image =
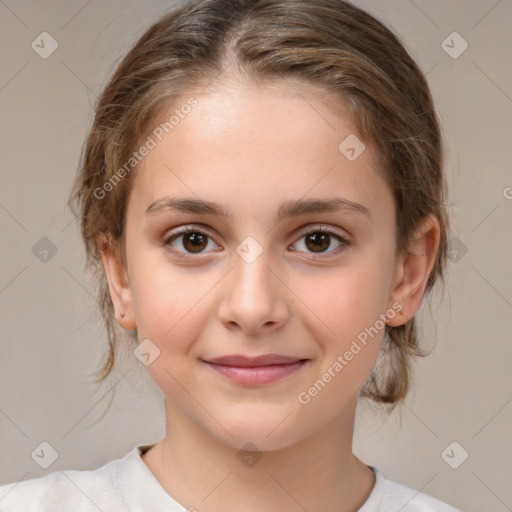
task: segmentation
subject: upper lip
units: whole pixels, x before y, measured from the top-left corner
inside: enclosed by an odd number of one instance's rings
[[[244,367],[254,367],[281,364],[288,364],[297,362],[303,360],[303,358],[286,356],[277,354],[266,354],[258,356],[252,357],[241,355],[229,355],[206,360],[206,362],[231,366]]]

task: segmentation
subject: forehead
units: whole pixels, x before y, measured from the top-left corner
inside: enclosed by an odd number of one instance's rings
[[[335,191],[350,200],[378,206],[386,198],[382,190],[385,185],[377,165],[377,158],[369,143],[356,160],[351,161],[340,150],[340,145],[347,139],[361,142],[346,105],[320,86],[294,80],[260,84],[251,82],[235,84],[231,83],[206,91],[191,91],[161,112],[154,127],[160,126],[160,138],[151,135],[156,145],[144,158],[136,172],[133,194],[137,209],[145,209],[150,202],[167,194],[193,196],[218,202],[231,197],[234,190],[245,197],[245,204],[269,203],[273,197],[280,201],[310,194],[315,197],[329,195]],[[193,98],[195,104],[194,108],[179,110]],[[162,130],[173,115],[178,122]]]

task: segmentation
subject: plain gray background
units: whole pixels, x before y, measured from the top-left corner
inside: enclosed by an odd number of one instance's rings
[[[39,476],[62,469],[93,469],[125,454],[137,444],[156,442],[164,433],[163,397],[145,374],[145,368],[130,354],[108,384],[97,390],[89,374],[96,369],[107,342],[95,310],[94,293],[83,268],[85,262],[77,224],[65,206],[85,136],[92,121],[92,106],[118,61],[148,25],[173,6],[172,1],[80,0],[47,2],[0,0],[0,47],[1,163],[0,218],[2,245],[0,268],[1,353],[0,360],[0,484]],[[362,404],[358,412],[353,450],[362,460],[381,469],[385,476],[434,496],[468,512],[512,510],[512,446],[509,427],[512,422],[511,335],[512,281],[510,272],[512,256],[511,216],[512,208],[511,135],[512,131],[511,0],[451,1],[389,0],[376,2],[356,1],[396,31],[427,75],[440,115],[447,148],[446,161],[454,236],[444,301],[434,295],[433,324],[427,307],[421,307],[425,347],[436,345],[433,355],[415,364],[415,382],[404,408],[402,426],[397,412],[387,421]],[[59,457],[45,470],[30,456],[44,440],[54,447]],[[59,43],[56,52],[43,59],[30,45],[44,31]],[[37,255],[41,238],[49,238],[57,251],[42,262]],[[108,402],[111,385],[117,392],[108,415],[98,421]],[[459,56],[465,42],[469,47]]]

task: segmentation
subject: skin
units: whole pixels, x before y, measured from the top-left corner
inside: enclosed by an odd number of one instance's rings
[[[333,109],[324,90],[305,83],[289,81],[262,85],[229,82],[212,91],[194,94],[199,104],[146,156],[136,174],[126,215],[126,263],[107,250],[101,252],[118,323],[127,330],[137,328],[140,342],[148,337],[161,353],[147,368],[166,399],[166,436],[142,457],[167,493],[185,507],[203,511],[255,511],[268,510],[350,512],[360,509],[374,487],[374,473],[351,452],[357,396],[376,361],[384,332],[384,328],[305,406],[297,400],[350,346],[355,337],[398,302],[402,310],[386,323],[399,326],[412,318],[420,306],[439,243],[439,224],[435,217],[424,219],[406,256],[395,255],[394,199],[378,168],[377,159],[369,143],[356,161],[349,161],[337,148],[348,135],[357,133],[351,119],[342,106]],[[310,359],[301,369],[281,380],[258,388],[232,383],[201,360],[231,354],[256,355],[274,353]],[[368,207],[371,218],[352,212],[311,213],[272,222],[281,202],[303,198],[327,198],[339,195]],[[166,212],[150,217],[143,213],[153,200],[169,195],[214,201],[234,213],[233,220],[194,213]],[[345,247],[332,236],[321,253],[316,252],[300,229],[330,226],[353,243]],[[179,236],[167,247],[163,241],[178,228],[192,224],[208,234],[200,253],[190,252],[190,238]],[[249,264],[235,250],[248,235],[260,244],[263,253]],[[252,468],[242,463],[236,453],[250,441],[261,457]]]

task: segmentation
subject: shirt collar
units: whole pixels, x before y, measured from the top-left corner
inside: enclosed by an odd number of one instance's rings
[[[124,504],[129,512],[145,512],[149,510],[156,512],[187,512],[186,508],[174,500],[162,487],[140,456],[154,446],[154,444],[136,445],[120,462],[114,474],[115,483],[121,494]],[[358,512],[379,512],[385,489],[385,478],[378,468],[367,465],[375,474],[376,479],[373,489],[365,502]]]

